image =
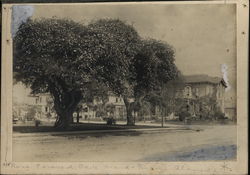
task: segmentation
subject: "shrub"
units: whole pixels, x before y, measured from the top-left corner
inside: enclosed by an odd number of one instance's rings
[[[179,119],[180,121],[184,121],[186,117],[187,118],[191,116],[191,114],[187,111],[183,111],[179,113]]]
[[[107,125],[115,125],[116,124],[116,120],[113,118],[108,118],[106,119]]]
[[[216,118],[220,120],[225,119],[226,119],[225,114],[223,112],[219,111],[215,111],[214,116],[214,118]]]

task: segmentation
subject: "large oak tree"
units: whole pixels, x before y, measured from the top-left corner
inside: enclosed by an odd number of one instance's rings
[[[92,76],[93,72],[91,65],[95,57],[95,43],[99,41],[95,36],[96,34],[91,31],[86,27],[70,20],[60,19],[42,19],[40,20],[29,20],[25,23],[21,25],[14,39],[14,72],[16,72],[16,79],[21,81],[32,89],[33,93],[48,92],[51,94],[54,100],[54,105],[58,118],[55,125],[58,128],[64,129],[68,127],[72,119],[72,115],[78,104],[82,99],[92,81]]]
[[[150,39],[145,40],[140,37],[134,27],[118,20],[101,19],[90,24],[89,26],[95,31],[103,34],[102,41],[105,45],[106,51],[104,55],[100,56],[95,65],[97,72],[99,78],[103,79],[107,86],[111,88],[114,93],[122,96],[126,107],[127,115],[127,125],[133,125],[135,121],[132,116],[132,110],[136,110],[137,104],[142,105],[141,101],[146,95],[152,91],[159,90],[168,82],[176,78],[180,74],[174,62],[175,55],[173,47],[168,44],[158,40]],[[136,101],[131,102],[129,97],[133,97]]]
[[[48,92],[52,95],[56,112],[59,117],[54,126],[64,129],[68,127],[73,113],[76,109],[79,102],[90,97],[93,89],[97,90],[97,87],[104,87],[110,90],[114,93],[122,96],[127,110],[127,122],[129,126],[135,123],[132,117],[132,104],[128,99],[133,96],[137,101],[147,93],[162,86],[162,84],[176,77],[178,71],[174,63],[174,51],[168,44],[153,40],[145,40],[141,39],[134,27],[117,19],[103,19],[92,22],[87,25],[82,25],[71,20],[59,19],[41,19],[39,20],[29,20],[20,26],[18,31],[14,39],[14,68],[16,79],[31,87],[33,93]]]
[[[88,26],[92,29],[98,33],[102,33],[103,37],[102,36],[101,41],[105,46],[105,50],[104,54],[97,59],[95,64],[98,78],[105,82],[107,86],[111,89],[113,93],[122,96],[124,102],[126,107],[127,115],[127,125],[133,125],[132,110],[130,98],[133,97],[134,93],[133,89],[135,82],[134,60],[141,48],[141,39],[139,35],[133,26],[125,23],[117,19],[113,20],[107,19],[102,19],[93,22]]]
[[[153,105],[161,105],[165,103],[167,96],[163,96],[162,92],[166,92],[166,87],[169,82],[179,77],[180,73],[175,64],[175,53],[173,47],[168,44],[168,43],[153,39],[142,40],[141,48],[134,60],[135,82],[134,89],[135,105],[137,110],[141,110],[140,109],[145,102],[149,102]],[[155,95],[152,94],[158,94],[156,99]],[[152,98],[155,98],[152,104]],[[171,94],[169,93],[168,97]]]

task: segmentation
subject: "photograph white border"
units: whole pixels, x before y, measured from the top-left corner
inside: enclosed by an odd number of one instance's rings
[[[248,41],[249,35],[248,31],[249,9],[249,4],[248,0],[232,0],[228,1],[225,0],[221,1],[180,1],[176,2],[172,1],[166,2],[112,2],[115,3],[134,4],[138,3],[159,4],[236,4],[237,8],[237,82],[237,161],[214,161],[192,162],[13,162],[12,159],[12,83],[12,55],[11,20],[12,11],[11,7],[17,4],[3,4],[2,11],[2,61],[1,94],[1,174],[228,174],[247,174],[248,152],[248,132],[248,75]],[[37,4],[35,3],[31,3],[27,5],[45,5],[46,3]],[[78,5],[78,3],[66,3],[68,5]],[[49,5],[58,5],[58,3],[52,3]],[[110,4],[111,2],[100,3],[103,4]],[[61,5],[65,5],[65,3],[59,3]],[[97,3],[89,3],[94,5]]]

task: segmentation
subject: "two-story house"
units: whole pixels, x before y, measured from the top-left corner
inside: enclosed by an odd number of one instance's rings
[[[109,92],[108,93],[107,99],[103,102],[98,98],[94,98],[92,103],[83,103],[81,104],[82,108],[80,112],[79,110],[79,116],[80,114],[81,118],[88,119],[95,119],[99,117],[97,114],[98,112],[98,108],[95,107],[98,105],[103,105],[103,103],[105,103],[104,105],[108,114],[104,114],[106,115],[101,117],[110,117],[112,117],[111,116],[117,119],[126,119],[126,108],[122,97],[114,94],[115,93]],[[130,102],[133,102],[133,98],[129,98]],[[75,115],[76,117],[76,114]]]
[[[223,78],[216,77],[212,77],[207,75],[190,75],[188,76],[184,76],[182,79],[181,84],[180,82],[176,88],[176,99],[184,99],[186,102],[186,106],[188,111],[195,115],[195,112],[201,110],[202,100],[203,98],[203,101],[207,100],[211,105],[212,106],[206,106],[210,111],[215,110],[214,104],[217,106],[215,107],[220,109],[220,111],[224,113],[225,105],[225,88],[227,87],[226,83]],[[199,106],[198,104],[199,101]]]
[[[53,105],[53,101],[51,95],[48,93],[38,93],[40,94],[33,95],[29,95],[30,99],[30,103],[29,105],[36,107],[38,109],[36,113],[36,117],[39,118],[55,117],[55,113],[52,109]]]

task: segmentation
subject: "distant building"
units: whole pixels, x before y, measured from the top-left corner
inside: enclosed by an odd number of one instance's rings
[[[106,115],[101,117],[104,117],[111,117],[111,116],[117,119],[126,119],[126,108],[122,97],[120,96],[118,96],[110,92],[109,93],[109,94],[106,101],[105,102],[105,106],[107,113]],[[80,116],[85,119],[95,119],[100,117],[100,116],[97,115],[98,111],[97,107],[95,107],[99,104],[100,106],[103,102],[102,101],[97,99],[95,97],[92,103],[81,103],[82,109],[79,113]],[[134,101],[133,100],[133,98],[129,98],[130,102]],[[76,114],[75,115],[76,117]]]
[[[36,112],[36,117],[39,118],[46,118],[55,117],[55,113],[52,109],[53,105],[53,100],[50,94],[48,93],[38,93],[40,94],[30,95],[29,96],[31,100],[29,105],[33,106],[37,109]]]
[[[173,112],[178,111],[179,106],[186,108],[193,116],[198,116],[204,112],[203,105],[204,100],[210,100],[211,105],[207,105],[207,110],[211,111],[215,111],[215,108],[226,114],[231,120],[236,120],[236,107],[229,101],[225,102],[225,89],[227,86],[225,81],[221,78],[217,77],[213,77],[206,75],[192,75],[188,76],[184,76],[181,80],[175,80],[171,82],[173,84],[172,89],[172,93],[174,97],[173,102]],[[102,117],[107,117],[111,116],[117,119],[126,119],[126,108],[122,97],[114,94],[110,92],[104,104],[105,108],[104,112],[100,114],[100,109],[98,109],[98,104],[99,106],[103,103],[99,98],[94,98],[93,103],[84,103],[80,104],[81,108],[78,112],[73,114],[75,118],[77,114],[82,117],[80,118],[87,119],[94,119]],[[34,95],[26,95],[20,96],[16,95],[17,102],[16,107],[16,113],[23,116],[27,113],[24,109],[24,105],[29,106],[34,106],[36,110],[36,118],[53,117],[57,116],[53,110],[53,100],[50,94],[46,93],[42,93]],[[160,108],[157,106],[150,108],[153,109],[151,113],[147,118],[155,117],[160,116]],[[134,99],[130,97],[130,102],[134,102]],[[183,102],[180,104],[176,103],[181,100]],[[137,116],[137,114],[133,113],[133,115]],[[20,89],[19,85],[17,89]],[[27,92],[24,94],[28,94],[28,90]],[[22,100],[24,100],[22,104]]]
[[[108,97],[107,105],[108,105],[112,106],[113,104],[113,109],[114,109],[112,114],[110,115],[112,115],[116,118],[125,119],[126,117],[126,110],[124,102],[122,98],[122,97],[114,95],[115,94],[110,94]]]
[[[35,117],[40,118],[44,117],[49,111],[48,107],[47,106],[49,103],[48,104],[46,99],[45,101],[45,95],[47,99],[48,94],[45,94],[31,95],[31,89],[26,87],[22,83],[18,82],[19,83],[15,83],[13,87],[13,117],[17,118],[21,120],[33,120]]]
[[[181,83],[176,86],[176,99],[182,99],[186,101],[186,107],[189,112],[194,115],[196,115],[197,111],[201,111],[199,112],[202,113],[201,105],[202,101],[198,101],[207,98],[208,103],[212,104],[211,105],[206,107],[210,108],[208,110],[212,111],[216,109],[214,108],[219,108],[224,114],[225,110],[225,88],[227,87],[226,83],[223,78],[215,77],[211,77],[207,75],[192,75],[188,76],[184,76],[181,82]],[[209,98],[210,102],[208,100]],[[213,105],[216,104],[215,106]]]

